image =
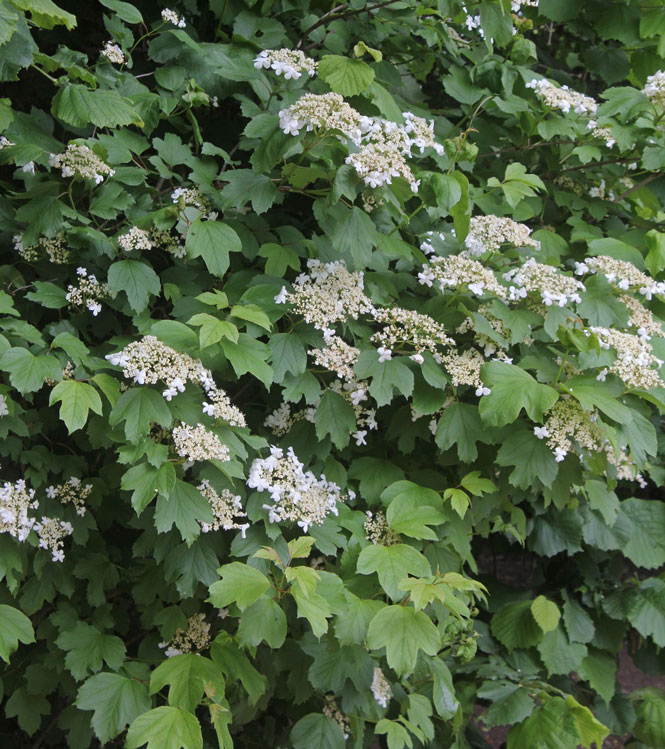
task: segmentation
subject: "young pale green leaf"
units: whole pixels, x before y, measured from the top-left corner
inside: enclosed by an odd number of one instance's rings
[[[493,616],[491,623],[492,634],[504,645],[510,650],[517,648],[525,649],[537,644],[543,638],[543,632],[532,614],[530,600],[508,604]]]
[[[440,646],[440,634],[428,616],[424,613],[409,606],[390,605],[380,610],[369,624],[367,639],[367,647],[375,651],[385,646],[388,664],[402,677],[411,673],[415,667],[418,651],[421,650],[429,655],[436,655]]]
[[[333,91],[344,96],[353,96],[361,93],[367,89],[374,80],[375,76],[374,70],[366,63],[356,59],[352,59],[337,55],[324,55],[320,60],[318,66],[318,76],[328,83]]]
[[[146,685],[136,678],[128,678],[119,674],[104,672],[89,677],[79,688],[76,704],[80,710],[93,710],[91,722],[95,734],[102,744],[106,744],[120,733],[140,715],[150,710],[151,702]]]
[[[7,663],[9,663],[10,656],[17,648],[19,642],[29,644],[34,642],[34,631],[30,619],[18,609],[4,604],[0,604],[0,657]]]
[[[501,362],[491,362],[481,367],[481,378],[484,384],[491,388],[491,394],[482,397],[479,407],[480,416],[486,424],[497,426],[502,426],[516,421],[523,407],[532,420],[538,422],[542,421],[543,415],[558,399],[558,393],[555,389],[539,383],[530,375],[518,366]]]
[[[406,494],[400,494],[392,500],[387,510],[386,517],[390,526],[395,532],[409,536],[413,538],[434,540],[438,539],[437,533],[427,526],[440,525],[445,522],[446,518],[444,514],[434,507],[422,504],[413,496]]]
[[[221,609],[231,603],[236,603],[242,612],[256,602],[270,587],[270,581],[264,574],[255,568],[239,562],[233,562],[223,566],[219,570],[222,579],[210,585],[210,595],[209,602]]]
[[[147,749],[203,749],[203,741],[199,722],[192,713],[172,706],[160,706],[137,717],[131,725],[127,734],[125,745],[126,749],[139,749],[147,744]]]
[[[255,324],[269,331],[272,329],[272,324],[265,312],[256,305],[252,304],[240,304],[232,306],[230,316]]]
[[[62,366],[56,357],[48,355],[41,355],[35,356],[25,348],[16,347],[6,349],[0,359],[0,368],[9,373],[10,382],[12,386],[22,393],[28,393],[40,390],[46,378],[60,379]]]
[[[418,577],[431,575],[430,565],[426,558],[414,548],[405,544],[397,544],[391,546],[373,545],[365,547],[358,556],[357,569],[358,573],[366,575],[376,572],[383,589],[392,600],[399,600],[405,596],[398,584],[410,574]]]
[[[559,608],[554,602],[550,601],[544,596],[540,594],[531,604],[531,612],[535,620],[545,634],[557,628],[561,614]]]
[[[292,586],[290,591],[297,604],[297,611],[298,617],[307,619],[312,629],[313,634],[318,638],[327,632],[328,628],[328,624],[327,619],[332,616],[332,611],[330,605],[324,597],[316,593],[306,591],[300,586],[296,587]],[[287,572],[293,569],[288,567]]]
[[[59,413],[60,419],[64,421],[70,434],[86,425],[90,409],[97,414],[102,415],[102,404],[100,396],[92,386],[86,383],[70,379],[62,381],[55,386],[51,392],[49,400],[49,405],[61,402]]]
[[[155,694],[168,685],[168,700],[170,705],[193,712],[201,700],[205,691],[214,692],[216,700],[224,696],[225,682],[218,668],[210,659],[196,653],[185,653],[165,659],[151,674],[150,681],[150,695]]]

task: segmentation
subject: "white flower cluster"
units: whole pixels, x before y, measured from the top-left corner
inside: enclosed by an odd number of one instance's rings
[[[660,70],[647,78],[646,83],[642,91],[642,92],[652,103],[661,105],[665,104],[665,71]]]
[[[225,488],[218,492],[213,488],[207,480],[203,480],[197,488],[206,499],[210,505],[214,518],[212,524],[201,523],[201,530],[205,533],[212,531],[237,529],[241,530],[242,537],[245,538],[246,530],[250,527],[250,523],[239,523],[237,518],[247,518],[247,514],[242,511],[242,504],[240,496],[232,494],[229,490]]]
[[[102,308],[100,301],[111,296],[110,290],[107,284],[99,282],[94,274],[89,274],[85,268],[79,266],[77,273],[79,280],[78,286],[68,285],[68,289],[65,297],[68,302],[75,306],[85,306],[94,316],[98,315]]]
[[[522,7],[538,7],[539,0],[511,0],[511,8],[512,12],[517,13],[520,11]]]
[[[284,48],[277,50],[262,50],[253,62],[256,69],[272,69],[278,76],[283,75],[286,80],[292,79],[296,80],[300,78],[303,72],[311,76],[315,76],[317,69],[317,63],[313,59],[306,57],[302,51],[298,50],[289,50]]]
[[[615,200],[615,195],[613,190],[607,190],[607,187],[605,179],[601,179],[600,184],[591,186],[588,190],[588,196],[592,198]]]
[[[179,205],[179,207],[191,206],[203,211],[206,209],[206,202],[204,198],[196,188],[188,187],[178,187],[171,194],[171,199],[173,203]]]
[[[429,316],[410,310],[397,307],[377,309],[374,314],[374,319],[383,325],[382,329],[370,337],[371,341],[379,344],[384,351],[379,354],[386,358],[388,350],[392,356],[393,349],[404,344],[411,346],[415,351],[414,360],[422,363],[422,353],[428,351],[435,355],[441,347],[455,345],[455,341],[446,335],[444,326]]]
[[[384,512],[380,511],[373,513],[370,511],[365,511],[366,519],[363,525],[365,536],[372,544],[376,545],[389,546],[397,544],[401,542],[400,536],[394,531],[389,526]]]
[[[46,488],[45,492],[48,498],[53,499],[58,499],[63,505],[70,504],[74,506],[77,515],[82,516],[86,515],[86,510],[85,503],[93,488],[91,484],[83,484],[79,478],[72,476],[66,483],[58,485],[52,485]]]
[[[534,427],[534,434],[539,439],[547,439],[547,444],[554,454],[555,461],[559,462],[563,461],[568,453],[574,450],[573,440],[580,447],[595,453],[601,449],[602,438],[593,414],[584,411],[577,401],[567,397],[562,397],[546,413],[546,418],[544,427]]]
[[[309,274],[301,274],[296,278],[294,291],[288,292],[285,287],[275,299],[275,303],[289,303],[309,323],[326,334],[332,335],[331,325],[350,318],[357,319],[360,314],[373,312],[374,308],[369,299],[364,293],[363,272],[349,272],[343,262],[337,261],[323,264],[318,259],[309,259],[307,263]]]
[[[107,58],[112,63],[121,65],[126,62],[126,58],[121,47],[112,40],[108,40],[105,44],[101,52],[101,55]]]
[[[123,234],[118,237],[118,243],[122,250],[126,252],[144,250],[151,250],[154,246],[150,233],[133,225],[129,231]]]
[[[626,290],[633,288],[638,290],[647,300],[651,300],[654,295],[665,295],[665,282],[656,282],[653,278],[639,270],[630,262],[607,256],[587,257],[583,262],[576,262],[575,274],[578,275],[602,273],[609,282],[615,284],[619,289]]]
[[[597,102],[592,98],[579,93],[571,89],[565,85],[560,87],[552,83],[546,79],[533,79],[525,85],[534,90],[537,96],[543,100],[547,106],[560,109],[565,114],[569,113],[572,109],[575,113],[585,115],[594,115],[597,110]]]
[[[186,28],[186,23],[184,17],[179,18],[176,12],[167,8],[161,11],[161,16],[164,22],[173,24],[179,28]]]
[[[184,423],[181,423],[172,429],[172,436],[176,453],[191,463],[200,461],[215,460],[226,462],[230,460],[229,450],[228,446],[223,444],[218,436],[207,429],[200,423],[193,427]]]
[[[474,256],[481,256],[484,252],[498,250],[502,244],[510,244],[516,247],[523,247],[530,246],[539,251],[541,243],[530,237],[531,229],[524,224],[516,222],[508,217],[501,217],[493,215],[471,217],[469,232],[465,240],[465,246],[470,254]]]
[[[597,336],[602,349],[615,349],[617,357],[608,370],[619,377],[629,388],[644,389],[664,386],[658,371],[663,364],[662,360],[653,355],[651,346],[648,342],[648,335],[636,335],[602,327],[590,327],[589,331]],[[606,372],[604,369],[598,377],[602,381]]]
[[[627,294],[619,296],[620,301],[628,308],[630,314],[628,322],[628,325],[637,329],[637,335],[643,338],[648,338],[655,335],[662,338],[665,334],[663,330],[661,322],[656,319],[650,310],[643,306],[639,300]]]
[[[186,255],[186,251],[184,246],[166,230],[152,229],[150,232],[150,237],[153,247],[158,247],[177,258],[184,258]]]
[[[474,320],[468,316],[456,330],[456,334],[464,334],[470,331],[472,332],[477,343],[483,347],[483,352],[485,357],[489,357],[497,351],[497,347],[503,348],[507,348],[507,344],[502,344],[487,335],[476,330]],[[508,341],[510,338],[510,334],[504,327],[503,322],[492,314],[490,305],[481,305],[476,312],[485,317],[490,327],[500,336]],[[529,344],[525,338],[525,346]]]
[[[330,371],[335,372],[340,379],[348,381],[354,380],[354,374],[353,367],[357,361],[360,353],[358,349],[346,343],[343,339],[338,336],[332,335],[328,339],[325,347],[316,349],[309,350],[308,354],[313,357],[316,365],[321,366]]]
[[[449,287],[467,286],[470,292],[477,296],[492,294],[501,298],[507,298],[506,289],[500,285],[491,270],[485,268],[481,263],[473,259],[466,251],[446,257],[434,257],[429,264],[423,265],[423,270],[418,275],[418,282],[431,288],[436,280],[442,293]]]
[[[173,657],[181,654],[201,651],[207,648],[210,642],[210,624],[205,621],[205,614],[200,613],[187,618],[187,629],[177,629],[169,642],[163,642],[159,643],[159,647],[165,650],[166,657]]]
[[[26,540],[35,523],[35,518],[29,516],[29,511],[38,508],[38,502],[35,498],[35,490],[27,487],[24,479],[19,479],[15,483],[5,482],[0,489],[0,533],[7,533],[22,543]]]
[[[419,149],[421,153],[428,147],[434,148],[438,154],[444,153],[443,146],[435,141],[433,123],[408,112],[404,113],[405,124],[401,125],[387,120],[363,116],[344,101],[339,94],[330,93],[321,95],[306,94],[290,107],[279,112],[280,126],[285,133],[296,135],[304,128],[309,132],[313,130],[338,131],[360,150],[347,156],[346,163],[352,165],[365,184],[372,188],[391,183],[393,177],[402,177],[409,183],[413,192],[417,192],[419,185],[406,161],[413,148]]]
[[[453,386],[467,385],[475,388],[475,395],[479,397],[491,394],[491,389],[485,386],[480,377],[480,368],[485,364],[485,360],[480,352],[471,348],[460,354],[456,351],[452,351],[442,356],[436,356],[437,361],[443,365],[450,376]]]
[[[338,724],[342,732],[344,739],[348,739],[351,734],[351,727],[348,719],[339,708],[333,696],[331,695],[325,695],[325,703],[322,712],[326,716]]]
[[[382,707],[386,709],[388,702],[392,698],[392,693],[390,685],[380,667],[375,667],[373,673],[373,677],[370,689],[376,702]]]
[[[97,185],[104,181],[105,177],[114,175],[115,171],[105,163],[86,145],[71,143],[67,147],[64,153],[58,154],[51,153],[49,157],[49,164],[61,170],[61,175],[65,178],[78,176],[83,179],[93,179]]]
[[[542,303],[546,306],[556,305],[563,308],[568,302],[581,302],[580,292],[586,291],[584,284],[571,277],[561,274],[552,266],[536,262],[534,258],[529,258],[520,268],[511,270],[503,274],[504,279],[512,283],[509,289],[509,300],[516,300],[526,297],[528,292],[540,292]]]
[[[269,522],[274,523],[293,521],[306,533],[310,526],[322,524],[328,514],[338,515],[337,502],[344,502],[346,498],[335,483],[327,481],[323,475],[318,478],[310,471],[303,472],[303,464],[299,461],[292,448],[288,448],[286,456],[281,448],[271,447],[270,456],[264,459],[256,459],[252,464],[247,482],[248,486],[260,492],[269,492],[273,504],[262,505],[269,513]],[[355,496],[352,492],[348,492],[348,499]]]
[[[60,232],[59,234],[51,238],[44,236],[40,237],[34,245],[24,246],[21,235],[13,235],[13,248],[23,259],[29,262],[34,262],[42,259],[46,259],[53,264],[65,264],[71,260],[71,251],[64,246],[65,242],[64,233]]]
[[[69,522],[63,521],[53,518],[42,517],[41,522],[34,523],[34,529],[37,533],[39,537],[39,548],[50,550],[52,554],[52,561],[57,562],[64,562],[64,545],[63,540],[73,534],[73,527]]]
[[[602,127],[598,125],[597,121],[592,119],[587,124],[587,129],[591,130],[593,137],[605,140],[606,146],[611,149],[615,145],[616,141],[610,128],[606,127]]]
[[[628,456],[624,448],[620,448],[617,452],[607,439],[604,445],[604,450],[608,463],[615,467],[617,479],[624,480],[637,481],[641,488],[647,488],[647,483],[642,475],[638,470],[634,462]]]
[[[227,394],[223,390],[213,387],[207,390],[206,394],[210,402],[203,402],[203,412],[211,417],[225,422],[234,427],[246,427],[245,415],[233,404]]]

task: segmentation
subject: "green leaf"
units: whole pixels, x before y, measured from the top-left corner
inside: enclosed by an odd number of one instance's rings
[[[0,604],[0,657],[7,663],[9,663],[10,655],[17,649],[19,641],[25,644],[35,643],[33,625],[29,618],[19,610],[11,606]]]
[[[584,680],[588,681],[591,688],[597,692],[608,706],[616,690],[615,682],[617,669],[616,657],[602,651],[590,649],[588,653],[582,660],[580,665],[575,669]]]
[[[545,634],[557,628],[561,614],[557,605],[540,594],[531,604],[531,612],[535,620]]]
[[[67,306],[68,303],[65,290],[55,284],[48,282],[34,281],[35,292],[26,293],[26,298],[31,301],[36,302],[50,309],[60,309]],[[3,314],[19,315],[14,309],[4,309]],[[9,295],[4,295],[10,299]]]
[[[591,411],[596,408],[617,422],[624,424],[632,421],[632,411],[617,399],[623,393],[624,387],[616,380],[609,382],[598,382],[595,376],[580,375],[568,379],[563,385],[579,402],[584,410]]]
[[[139,10],[133,5],[122,0],[100,0],[101,4],[110,9],[120,18],[130,24],[136,24],[143,23],[143,18]]]
[[[230,316],[252,323],[269,331],[272,329],[272,324],[265,312],[256,305],[252,304],[237,304],[232,307],[230,311]]]
[[[356,426],[355,412],[352,406],[345,398],[328,388],[324,393],[318,406],[314,418],[317,437],[322,440],[326,435],[330,435],[332,442],[340,449],[344,447],[349,443],[350,433],[354,431]]]
[[[632,528],[628,542],[622,550],[625,556],[629,558],[636,566],[652,569],[662,566],[665,562],[665,506],[661,501],[632,498],[621,502],[621,510],[631,520]]]
[[[102,744],[106,744],[120,733],[139,716],[150,709],[151,703],[146,685],[135,678],[130,678],[117,674],[105,672],[89,677],[79,689],[76,704],[80,710],[94,710],[91,722],[95,734]]]
[[[642,582],[639,588],[634,590],[633,594],[630,598],[627,616],[628,620],[637,631],[644,637],[651,637],[658,647],[665,647],[665,583],[657,578],[651,578]]]
[[[488,434],[481,421],[477,406],[470,404],[454,401],[444,411],[438,422],[435,437],[436,444],[442,450],[447,450],[455,444],[460,461],[471,462],[477,458],[478,452],[476,446],[477,441],[486,441],[482,438]]]
[[[366,90],[374,80],[375,75],[374,71],[368,64],[356,59],[352,59],[337,55],[324,55],[318,62],[318,76],[329,84],[333,91],[344,96],[353,96],[361,93]]]
[[[224,173],[224,178],[228,183],[221,192],[221,197],[226,206],[241,207],[251,200],[253,210],[258,214],[264,213],[274,203],[277,196],[276,184],[266,175],[259,174],[249,169],[238,169]]]
[[[329,209],[326,213],[325,220],[321,222],[323,228],[328,232],[329,238],[335,248],[352,259],[356,269],[361,269],[367,266],[371,259],[372,249],[378,242],[380,237],[372,220],[361,208],[355,207],[349,210],[340,203],[336,205],[334,211]]]
[[[144,123],[139,114],[130,101],[112,90],[90,89],[82,85],[70,83],[66,83],[58,91],[52,101],[51,112],[54,117],[76,127],[86,127],[92,124],[99,128],[133,124],[142,127]]]
[[[492,634],[511,651],[516,648],[525,649],[533,646],[542,640],[543,632],[536,621],[531,611],[531,601],[523,601],[518,603],[510,603],[493,616],[491,623]]]
[[[192,223],[187,234],[185,245],[188,256],[194,258],[201,256],[211,274],[219,278],[223,277],[229,266],[229,253],[241,251],[242,246],[239,236],[231,227],[224,223],[217,221],[204,221],[200,217]]]
[[[275,333],[270,339],[268,344],[271,350],[271,362],[274,370],[275,382],[281,382],[286,374],[290,373],[297,376],[305,372],[307,361],[307,354],[302,342],[297,336],[292,333]]]
[[[140,386],[129,389],[122,394],[113,408],[109,417],[109,422],[112,427],[123,421],[125,422],[125,433],[129,441],[134,443],[142,436],[148,433],[152,423],[156,423],[165,428],[171,425],[171,414],[162,396],[157,392],[147,387]]]
[[[309,713],[300,719],[293,727],[290,734],[290,738],[293,749],[330,749],[344,749],[346,741],[339,725],[329,717],[320,713]]]
[[[76,17],[72,14],[62,9],[50,0],[11,0],[12,5],[24,11],[30,12],[32,21],[38,26],[45,29],[51,29],[57,25],[63,25],[69,30],[76,28],[77,22]]]
[[[125,645],[119,637],[102,633],[95,627],[79,621],[70,629],[62,632],[56,640],[56,645],[67,652],[65,659],[65,665],[76,680],[82,680],[90,672],[94,673],[100,671],[104,661],[111,670],[118,670],[123,663],[126,655]]]
[[[636,704],[635,709],[637,720],[633,729],[634,736],[640,741],[650,747],[662,746],[665,741],[665,701],[662,690],[655,687],[645,687],[633,693]]]
[[[154,695],[169,684],[168,697],[169,704],[187,711],[194,712],[201,700],[205,691],[214,692],[216,698],[224,697],[225,683],[217,666],[209,659],[195,653],[185,653],[165,659],[151,674],[150,681],[150,694]]]
[[[250,373],[261,381],[267,387],[271,386],[273,379],[273,369],[265,362],[269,355],[269,350],[267,346],[242,332],[236,342],[226,339],[221,341],[223,352],[230,362],[237,376]]]
[[[161,495],[158,499],[154,519],[156,528],[160,534],[170,530],[174,524],[187,544],[191,545],[200,533],[200,523],[211,523],[213,519],[212,511],[208,502],[198,490],[197,488],[177,478],[171,494],[167,499]]]
[[[203,749],[203,741],[199,722],[193,714],[175,707],[167,706],[160,706],[138,717],[131,725],[127,734],[125,745],[126,749],[137,749],[147,744],[149,749]]]
[[[555,697],[546,700],[543,706],[536,709],[526,721],[511,728],[508,738],[508,749],[518,749],[518,747],[529,747],[529,749],[571,749],[579,746],[580,738],[574,716],[563,698]]]
[[[519,488],[527,488],[532,486],[535,481],[539,481],[548,487],[552,486],[558,472],[558,466],[551,451],[544,440],[539,440],[529,428],[517,428],[510,431],[497,453],[496,461],[499,466],[515,466],[509,478],[511,484]]]
[[[59,402],[61,403],[59,414],[61,420],[65,422],[70,434],[86,425],[90,409],[98,415],[102,415],[102,404],[100,396],[92,386],[87,383],[71,380],[64,380],[56,385],[50,393],[49,406]]]
[[[327,632],[328,628],[328,624],[327,620],[332,614],[331,607],[324,597],[312,592],[306,592],[300,587],[292,586],[290,590],[297,604],[297,613],[298,617],[306,618],[310,624],[313,634],[318,638]]]
[[[438,535],[427,526],[429,525],[440,525],[445,522],[446,516],[437,509],[429,505],[424,505],[418,502],[417,498],[405,493],[397,496],[391,501],[386,514],[387,521],[394,531],[411,537],[421,539],[438,540]]]
[[[481,399],[479,407],[480,416],[486,423],[495,426],[502,426],[514,422],[523,408],[531,419],[538,422],[542,421],[543,415],[559,398],[557,391],[550,387],[539,383],[529,374],[515,365],[492,361],[481,368],[481,378],[484,384],[491,388],[491,393]]]
[[[561,627],[556,627],[555,629],[546,633],[538,648],[541,658],[546,667],[549,676],[556,674],[567,675],[572,671],[578,672],[583,658],[587,655],[587,647],[579,643],[570,643],[565,633]]]
[[[111,290],[116,293],[122,291],[126,293],[131,308],[137,313],[142,311],[146,308],[150,296],[159,294],[161,286],[159,278],[151,266],[138,260],[122,260],[111,265],[108,272],[108,284]]]
[[[5,350],[0,359],[0,368],[4,371],[9,372],[11,386],[23,394],[40,390],[46,378],[60,379],[62,366],[56,357],[48,355],[35,356],[25,348],[16,347]]]
[[[397,544],[391,546],[373,545],[365,547],[358,556],[357,569],[358,573],[366,575],[376,572],[379,578],[379,582],[386,593],[392,600],[399,600],[404,597],[404,591],[399,587],[399,583],[407,578],[409,574],[420,577],[431,575],[430,565],[426,558],[414,548],[405,544]]]
[[[375,726],[374,732],[379,735],[386,735],[388,749],[404,749],[404,747],[412,749],[413,743],[409,732],[405,726],[393,720],[382,718]]]
[[[652,229],[645,234],[645,240],[649,251],[645,259],[645,265],[651,275],[655,276],[665,268],[665,234],[654,229]],[[665,18],[665,13],[661,13],[664,20]]]
[[[131,503],[138,517],[145,508],[156,496],[158,470],[154,467],[145,462],[132,467],[122,476],[121,483],[121,489],[125,490],[132,491]]]
[[[222,566],[219,570],[222,579],[210,585],[210,596],[209,601],[218,608],[222,608],[231,603],[236,603],[242,612],[256,602],[270,587],[270,581],[264,574],[255,568],[239,562],[233,562]]]
[[[238,641],[243,646],[256,646],[265,641],[270,648],[277,649],[283,644],[287,631],[287,624],[285,614],[275,600],[264,595],[245,610],[241,617],[237,635]]]
[[[408,606],[391,605],[379,610],[370,623],[367,636],[367,646],[375,651],[385,646],[388,664],[402,677],[411,673],[415,667],[418,651],[422,650],[429,655],[436,655],[440,646],[440,634],[427,615]]]
[[[211,656],[215,664],[219,665],[226,676],[234,681],[239,678],[249,697],[250,704],[255,705],[265,692],[268,685],[268,679],[253,666],[249,659],[225,633],[220,633],[211,647]]]

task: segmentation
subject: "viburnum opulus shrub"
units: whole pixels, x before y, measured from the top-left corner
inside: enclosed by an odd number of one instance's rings
[[[188,0],[170,9],[153,3],[0,0],[2,219],[0,378],[0,656],[4,659],[2,743],[14,747],[295,747],[483,747],[482,727],[507,726],[510,749],[600,747],[608,734],[631,735],[632,747],[665,747],[665,694],[653,687],[624,695],[616,680],[618,654],[625,646],[649,675],[665,672],[665,578],[665,507],[661,500],[665,271],[665,6],[661,0],[503,0],[467,1]]]

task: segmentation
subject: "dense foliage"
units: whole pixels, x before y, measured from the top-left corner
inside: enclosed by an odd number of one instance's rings
[[[618,655],[627,642],[637,665],[652,674],[664,673],[665,619],[665,530],[661,368],[665,357],[665,175],[665,4],[660,0],[439,0],[430,4],[412,0],[187,0],[168,10],[151,2],[0,0],[0,147],[2,232],[0,370],[0,656],[4,659],[2,740],[13,747],[322,747],[483,747],[481,728],[509,724],[508,748],[601,746],[607,734],[626,735],[632,747],[665,747],[665,694],[652,687],[624,695],[616,682]]]

